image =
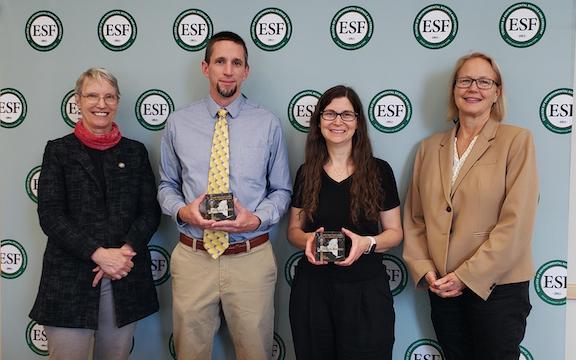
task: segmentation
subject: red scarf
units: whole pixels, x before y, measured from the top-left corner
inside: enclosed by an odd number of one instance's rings
[[[97,135],[92,133],[83,125],[82,121],[78,121],[74,129],[74,135],[86,146],[93,149],[100,150],[106,150],[116,145],[120,142],[122,136],[120,132],[118,127],[114,121],[112,124],[112,129],[108,133],[101,135]]]

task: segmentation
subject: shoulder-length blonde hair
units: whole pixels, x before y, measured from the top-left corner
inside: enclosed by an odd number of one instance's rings
[[[478,58],[486,60],[491,66],[496,75],[496,86],[498,86],[500,90],[500,94],[497,100],[493,105],[491,111],[491,118],[500,122],[506,117],[506,105],[504,93],[504,86],[500,68],[494,59],[490,56],[484,53],[479,52],[476,52],[460,57],[456,63],[450,79],[449,103],[448,106],[448,121],[455,121],[458,117],[459,111],[456,105],[454,95],[454,88],[456,79],[459,71],[466,61],[471,59]]]

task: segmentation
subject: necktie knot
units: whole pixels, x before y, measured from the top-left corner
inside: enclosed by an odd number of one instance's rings
[[[222,108],[220,109],[219,109],[217,113],[220,120],[221,119],[225,119],[228,113],[226,109]]]

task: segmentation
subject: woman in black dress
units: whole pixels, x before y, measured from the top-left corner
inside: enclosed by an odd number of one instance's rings
[[[305,255],[297,266],[290,299],[290,320],[297,359],[391,359],[394,340],[394,320],[393,299],[390,291],[386,269],[382,262],[382,253],[399,244],[402,238],[399,202],[394,175],[388,163],[373,156],[367,130],[367,123],[359,97],[350,87],[336,85],[322,95],[310,120],[310,128],[306,142],[305,163],[299,168],[295,181],[287,239],[296,247],[305,250]],[[346,236],[347,257],[343,260],[332,263],[316,260],[313,248],[315,232],[340,231]]]

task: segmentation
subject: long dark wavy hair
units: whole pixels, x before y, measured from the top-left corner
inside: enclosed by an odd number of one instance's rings
[[[319,196],[323,166],[329,161],[329,156],[326,143],[320,129],[321,113],[334,99],[345,97],[350,101],[357,115],[357,128],[352,138],[352,145],[351,158],[355,169],[351,179],[351,219],[354,224],[358,223],[361,215],[370,220],[377,220],[384,195],[381,189],[381,181],[376,163],[373,159],[372,147],[368,136],[367,123],[360,98],[352,88],[342,85],[338,85],[327,90],[320,98],[310,119],[310,125],[305,147],[305,162],[301,171],[303,181],[301,189],[302,208],[307,221],[313,222],[315,213],[318,207]]]

